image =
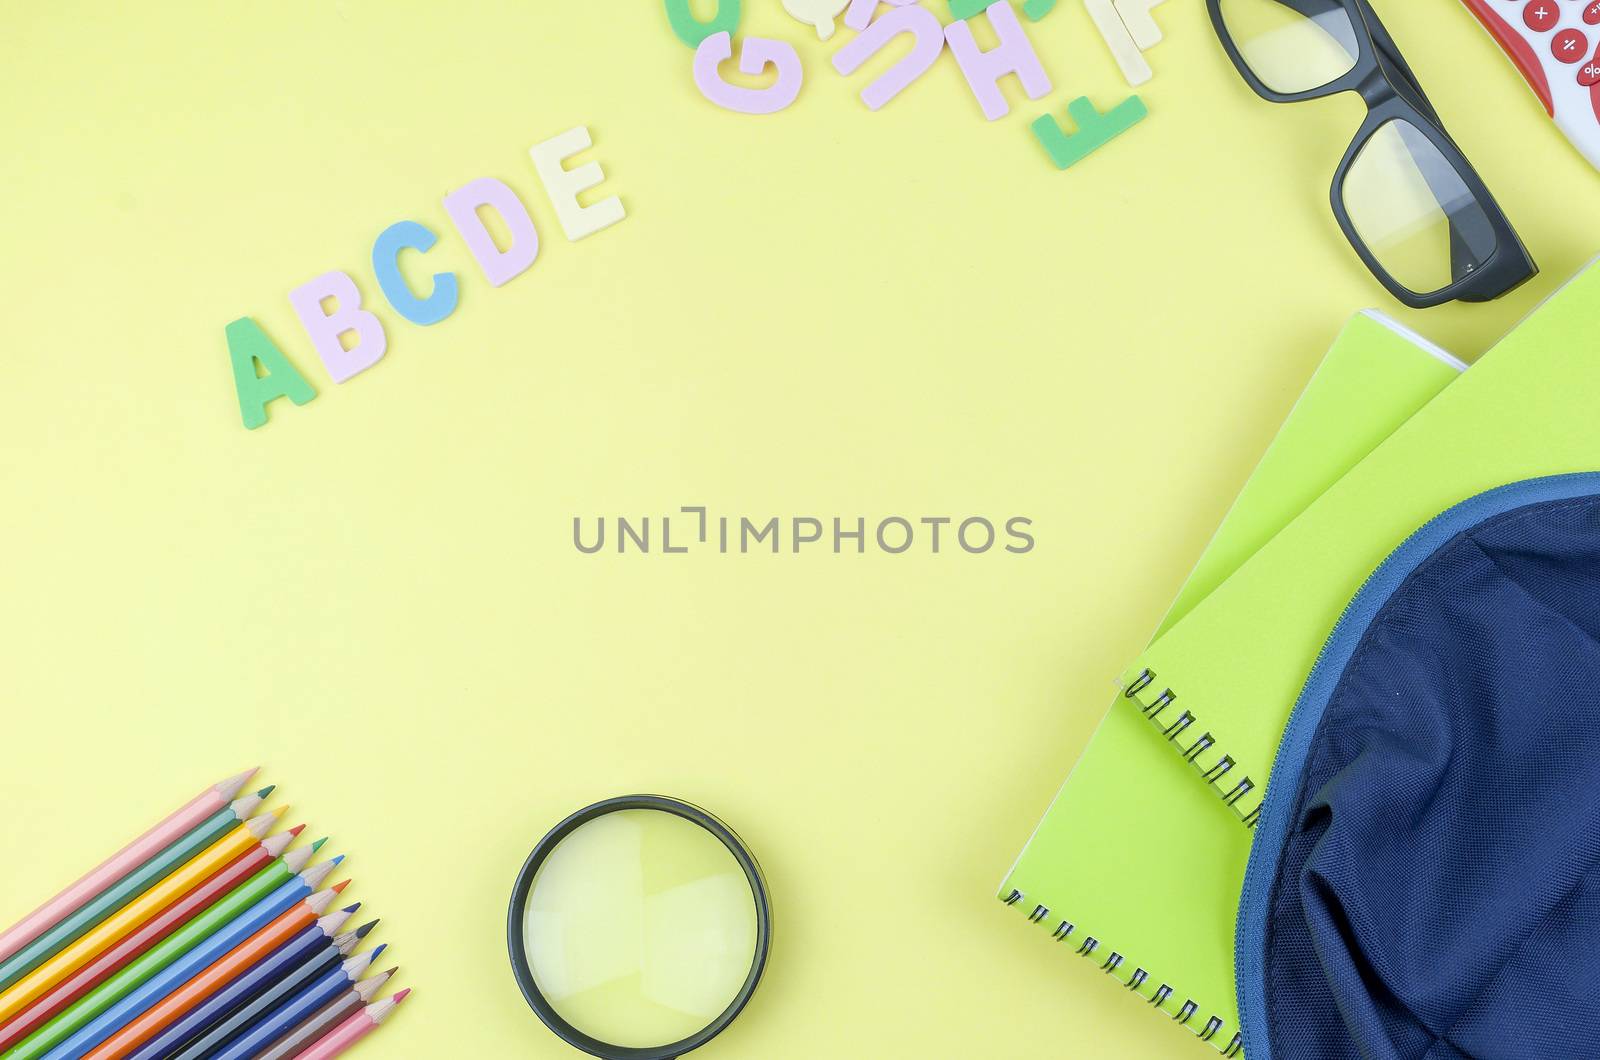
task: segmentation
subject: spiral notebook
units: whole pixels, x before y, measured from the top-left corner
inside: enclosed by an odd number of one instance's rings
[[[1001,900],[1020,909],[1068,951],[1092,960],[1114,980],[1227,1055],[1239,1055],[1232,969],[1232,933],[1238,892],[1188,886],[1189,865],[1224,857],[1242,873],[1248,834],[1204,802],[1193,780],[1172,765],[1171,751],[1137,712],[1124,708],[1110,711],[1000,889]],[[1194,570],[1161,626],[1163,632],[1180,622],[1244,561],[1459,374],[1464,364],[1380,314],[1370,311],[1353,318],[1343,330]],[[1115,870],[1118,886],[1106,886],[1107,867]]]
[[[1594,335],[1600,327],[1600,264],[1591,263],[1490,350],[1466,378],[1420,412],[1151,645],[1123,677],[1125,696],[1150,729],[1170,728],[1176,716],[1188,718],[1187,733],[1165,740],[1167,754],[1188,759],[1199,776],[1212,779],[1224,761],[1229,766],[1211,788],[1246,826],[1253,823],[1287,716],[1322,644],[1362,582],[1409,534],[1441,511],[1486,490],[1527,478],[1600,469],[1600,432],[1594,425],[1600,402],[1600,360],[1594,352]],[[1252,792],[1235,800],[1231,785],[1242,776],[1252,777]],[[1193,734],[1203,731],[1212,739],[1199,749]]]
[[[1600,470],[1600,431],[1593,425],[1600,402],[1600,364],[1594,351],[1594,335],[1600,328],[1600,266],[1592,263],[1499,343],[1460,381],[1419,412],[1159,638],[1122,678],[1126,685],[1116,715],[1142,730],[1141,784],[1160,774],[1163,791],[1176,775],[1213,808],[1208,818],[1228,823],[1214,850],[1190,849],[1183,879],[1184,894],[1239,894],[1249,850],[1247,838],[1225,838],[1253,827],[1282,730],[1324,642],[1364,580],[1407,536],[1439,513],[1487,490],[1533,477]],[[1236,799],[1230,784],[1251,777],[1252,790]],[[1168,761],[1164,771],[1147,760],[1153,747]],[[1219,785],[1214,775],[1225,761],[1227,778]],[[1178,719],[1188,719],[1181,733],[1172,732]]]

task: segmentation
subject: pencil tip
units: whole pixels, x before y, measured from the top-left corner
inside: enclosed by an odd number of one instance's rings
[[[304,830],[306,826],[303,823],[287,830],[288,834],[297,838]]]
[[[358,938],[365,938],[380,922],[377,918],[357,928],[355,933]],[[378,948],[381,952],[382,945]]]
[[[394,994],[394,999],[397,1004],[402,1001],[412,992],[411,988],[406,988]]]
[[[331,889],[334,893],[342,893],[352,881],[349,878],[334,885]]]
[[[253,768],[225,779],[214,785],[214,789],[225,801],[232,801],[255,774],[258,770]]]
[[[275,791],[276,785],[270,785],[257,791],[257,796],[263,800],[267,798]]]
[[[334,857],[330,860],[331,865],[336,866],[342,863],[342,862],[347,856],[342,854]]]
[[[311,844],[311,849],[313,853],[320,851],[321,847],[327,842],[327,837],[323,837],[318,839]]]
[[[371,958],[374,960],[386,950],[388,943],[381,943],[372,951]]]
[[[349,906],[345,907],[340,911],[346,914],[352,914],[359,910],[361,906],[361,902],[357,902]]]

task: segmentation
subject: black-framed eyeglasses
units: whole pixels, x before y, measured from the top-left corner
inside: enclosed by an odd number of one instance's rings
[[[1416,309],[1458,300],[1481,303],[1501,296],[1537,274],[1538,269],[1490,192],[1447,132],[1388,33],[1366,0],[1207,0],[1218,37],[1243,78],[1258,95],[1271,102],[1290,103],[1351,91],[1361,94],[1369,112],[1335,173],[1331,197],[1334,215],[1363,262],[1398,300]]]

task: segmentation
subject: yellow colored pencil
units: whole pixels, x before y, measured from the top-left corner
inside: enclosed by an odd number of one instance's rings
[[[282,807],[236,826],[133,901],[83,935],[0,994],[0,1025],[17,1014],[107,949],[259,843],[267,835],[287,807]]]

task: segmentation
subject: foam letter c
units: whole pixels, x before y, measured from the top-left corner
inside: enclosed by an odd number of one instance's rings
[[[459,285],[454,273],[437,273],[433,275],[434,289],[428,297],[420,298],[412,292],[399,268],[398,259],[401,251],[408,248],[425,253],[437,243],[436,235],[420,223],[407,220],[395,223],[383,231],[375,241],[372,251],[373,269],[381,290],[391,306],[408,321],[421,325],[432,325],[448,317],[456,308],[459,298]]]

